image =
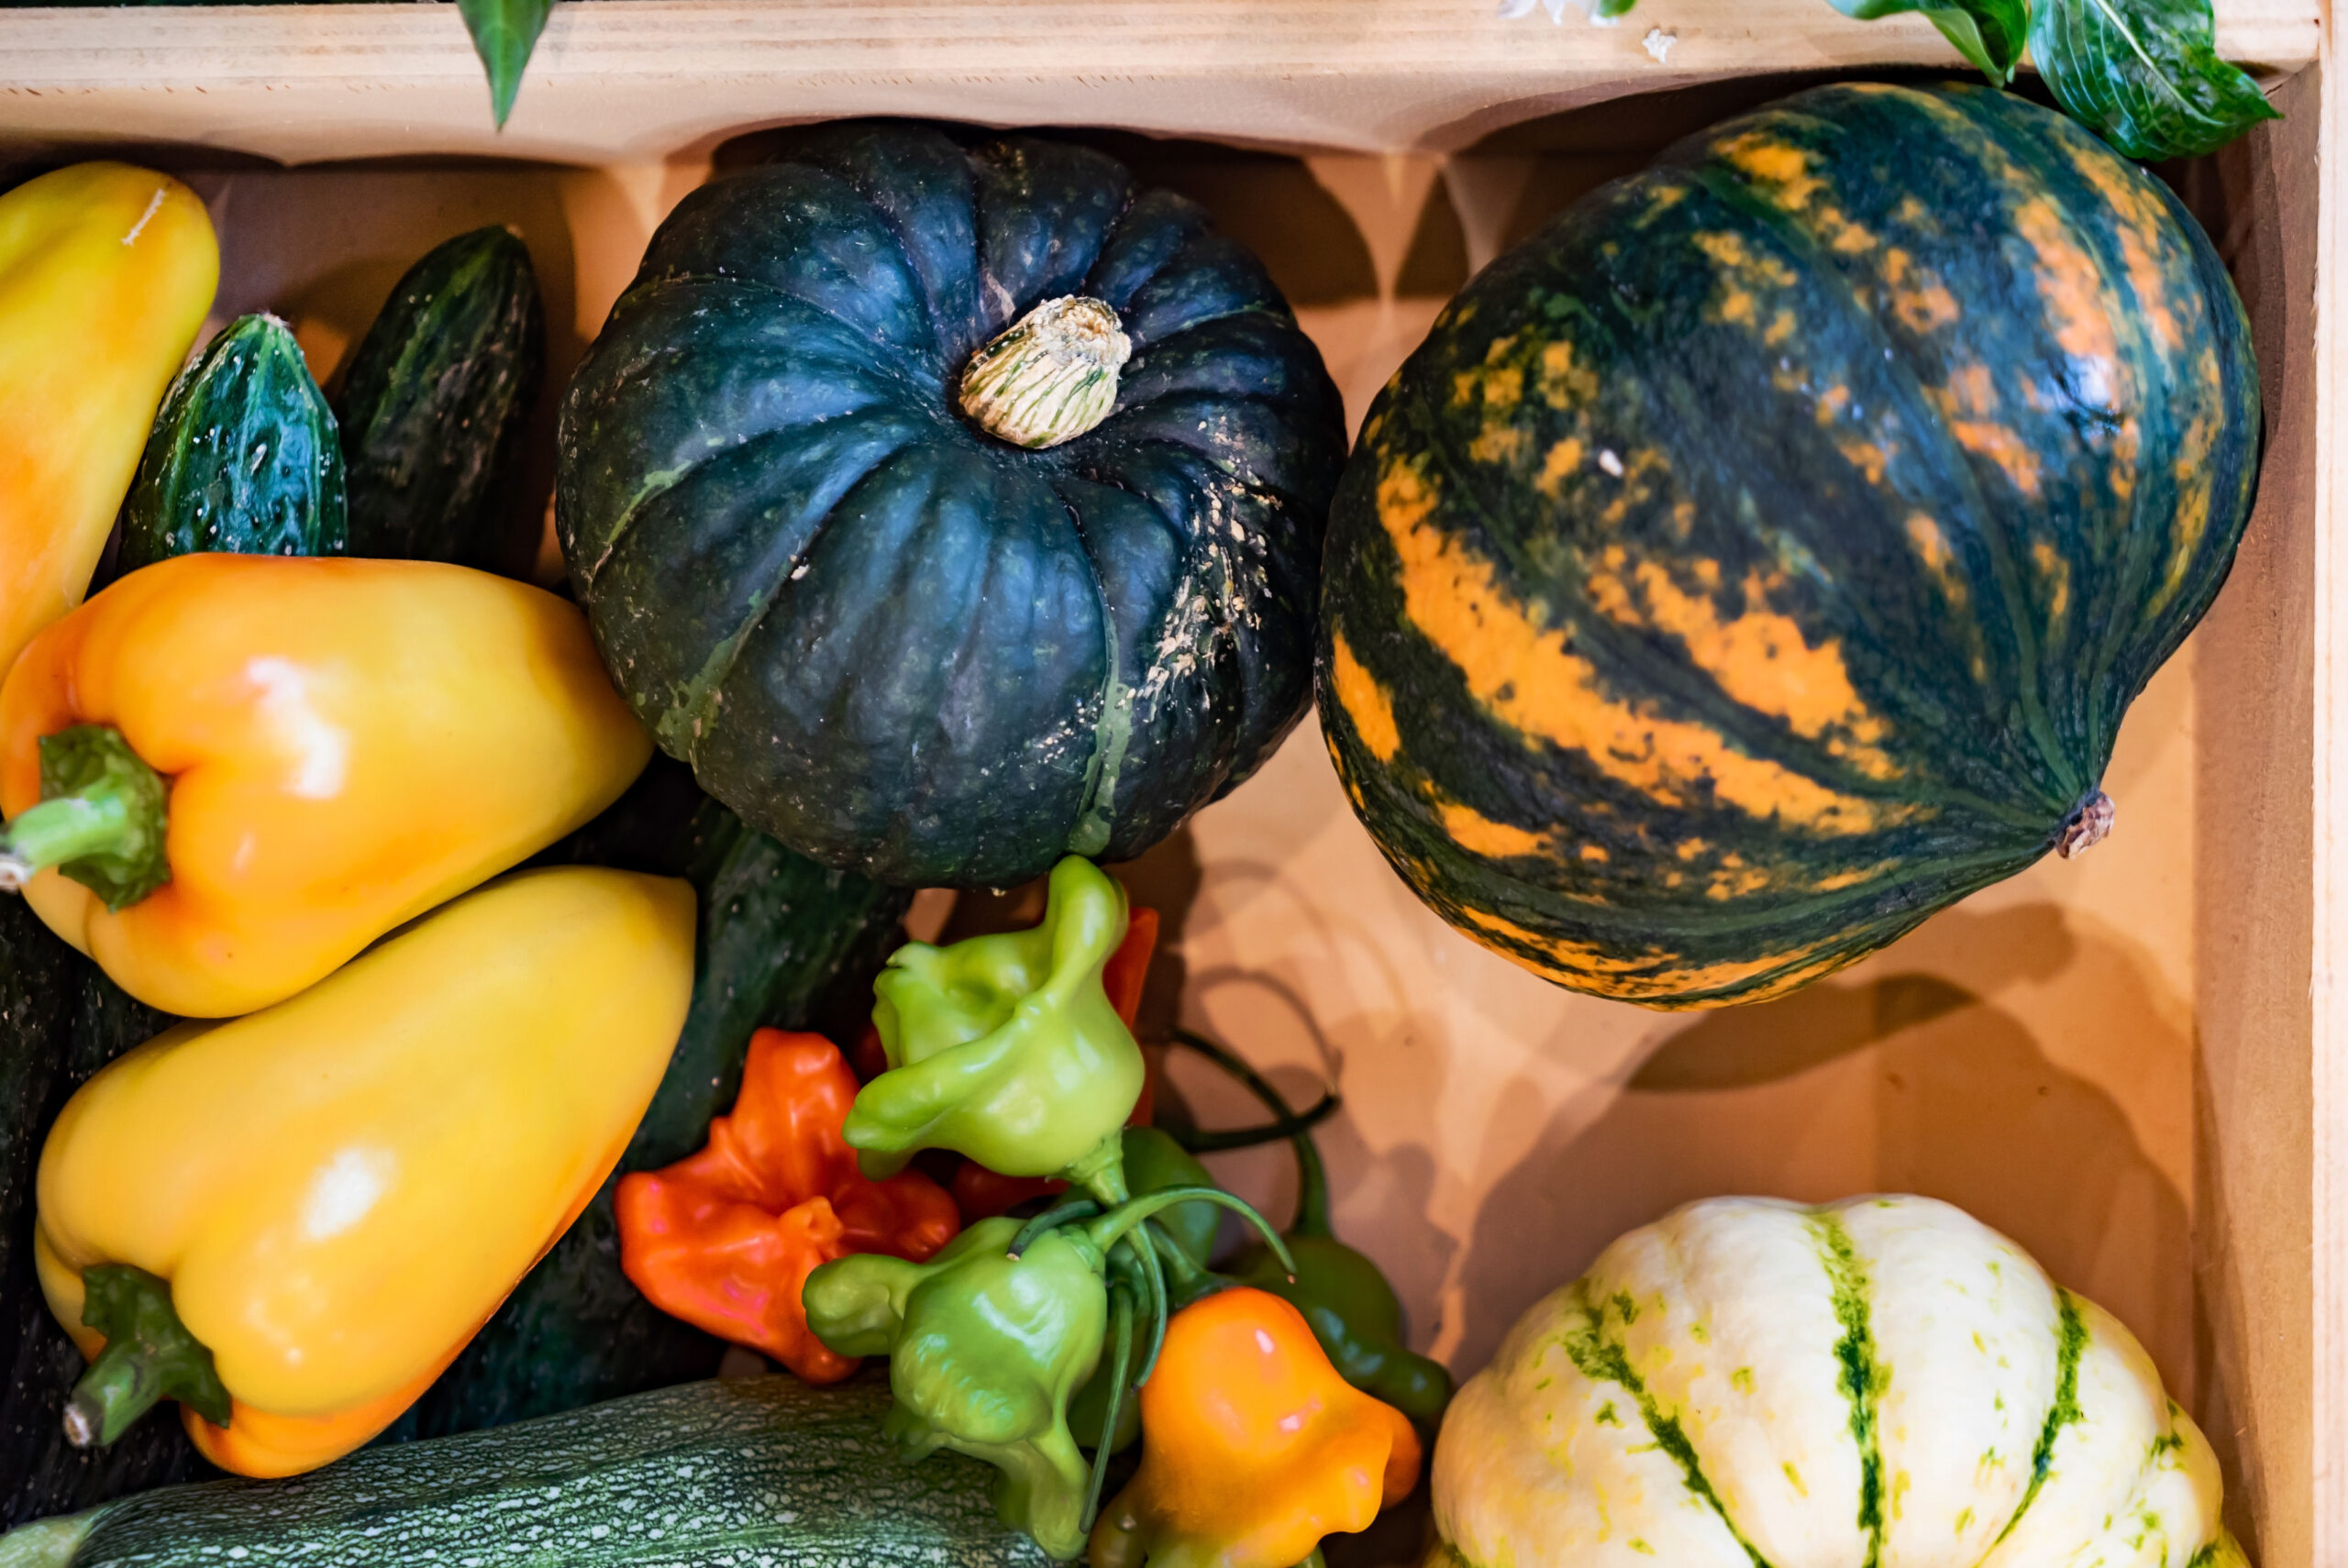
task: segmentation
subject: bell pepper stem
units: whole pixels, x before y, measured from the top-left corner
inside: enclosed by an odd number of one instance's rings
[[[1295,1568],[1326,1568],[1325,1559],[1322,1549],[1316,1546],[1312,1552],[1307,1558],[1298,1564]]]
[[[1179,1027],[1174,1032],[1176,1040],[1211,1060],[1254,1095],[1277,1119],[1303,1122],[1290,1136],[1298,1169],[1298,1195],[1295,1216],[1288,1233],[1299,1237],[1328,1237],[1332,1235],[1326,1169],[1309,1128],[1322,1118],[1319,1104],[1301,1116],[1291,1110],[1282,1095],[1255,1067],[1223,1044],[1195,1032]],[[1335,1109],[1332,1095],[1324,1093],[1323,1102]]]
[[[167,789],[161,777],[134,752],[119,731],[105,725],[77,725],[39,739],[41,800],[0,829],[0,890],[19,891],[38,872],[53,867],[97,893],[116,911],[136,902],[171,880],[166,849]]]
[[[211,1352],[194,1338],[172,1308],[169,1284],[149,1272],[127,1265],[101,1264],[83,1269],[83,1323],[105,1335],[106,1345],[76,1385],[64,1413],[63,1425],[69,1442],[84,1449],[111,1443],[160,1399],[182,1399],[216,1426],[227,1427],[231,1413],[230,1398],[216,1374]]]

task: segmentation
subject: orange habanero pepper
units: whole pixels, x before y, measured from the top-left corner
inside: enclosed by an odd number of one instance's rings
[[[615,1194],[624,1272],[656,1307],[717,1336],[764,1352],[812,1384],[836,1383],[854,1371],[858,1361],[834,1353],[810,1332],[801,1294],[810,1273],[825,1263],[856,1253],[881,1253],[915,1262],[926,1261],[960,1229],[953,1201],[932,1180],[910,1170],[877,1183],[864,1176],[840,1132],[858,1088],[838,1048],[822,1035],[761,1028],[749,1043],[742,1087],[732,1114],[713,1119],[707,1146],[674,1165],[624,1176]]]
[[[1170,1320],[1156,1370],[1139,1392],[1145,1448],[1139,1472],[1101,1514],[1091,1539],[1091,1568],[1290,1568],[1312,1558],[1325,1534],[1361,1530],[1415,1485],[1421,1457],[1419,1439],[1406,1416],[1343,1382],[1296,1308],[1261,1290],[1235,1287],[1199,1300]]]

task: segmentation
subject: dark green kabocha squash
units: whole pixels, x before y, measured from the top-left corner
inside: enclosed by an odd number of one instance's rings
[[[1809,91],[1678,144],[1645,172],[1598,190],[1472,282],[1374,406],[1333,509],[1318,657],[1324,730],[1356,809],[1403,879],[1461,931],[1565,987],[1662,1007],[1707,1006],[1779,995],[1890,942],[1936,910],[2054,851],[2076,854],[2113,824],[2100,782],[2123,712],[2205,611],[2228,570],[2251,505],[2259,427],[2255,370],[2242,307],[2207,237],[2164,187],[2064,117],[1995,91],[1844,85]]]
[[[572,583],[621,689],[666,748],[749,823],[821,862],[902,885],[1002,885],[1035,877],[1070,851],[1114,860],[1140,854],[1258,766],[1310,703],[1311,631],[1326,505],[1345,453],[1341,402],[1318,357],[1258,262],[1182,197],[1138,188],[1113,160],[1069,144],[1022,137],[967,145],[933,127],[862,123],[824,127],[779,162],[724,178],[691,194],[663,226],[565,394],[559,442],[558,525]]]

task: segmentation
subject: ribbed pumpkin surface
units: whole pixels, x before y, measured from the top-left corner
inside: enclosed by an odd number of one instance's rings
[[[967,148],[929,127],[847,124],[813,134],[784,161],[703,186],[670,215],[567,392],[561,417],[558,525],[571,578],[615,680],[666,749],[748,823],[818,861],[903,885],[1002,885],[1038,875],[1069,852],[1117,860],[1139,854],[1255,768],[1307,710],[1321,530],[1344,450],[1342,405],[1318,356],[1257,261],[1180,196],[1139,189],[1113,160],[1063,143],[1015,138]],[[962,415],[955,387],[976,351],[1040,304],[1075,294],[1107,304],[1132,343],[1113,412],[1066,444],[1031,451],[984,433]]]
[[[1789,990],[1888,943],[1938,908],[2036,861],[2094,801],[2124,710],[2204,612],[2227,571],[2250,506],[2258,426],[2256,376],[2241,305],[2205,236],[2163,187],[2065,118],[1993,91],[1842,85],[1802,94],[1678,144],[1646,172],[1596,191],[1471,283],[1379,400],[1338,491],[1325,564],[1319,674],[1324,731],[1356,808],[1405,881],[1462,931],[1563,986],[1667,1008],[1755,999]]]

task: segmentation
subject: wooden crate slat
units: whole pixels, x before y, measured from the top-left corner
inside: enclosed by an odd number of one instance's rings
[[[418,153],[485,154],[597,163],[653,160],[748,127],[875,112],[1005,124],[1096,124],[1290,148],[1449,151],[1500,126],[1610,97],[1757,72],[1962,65],[1940,36],[1916,15],[1855,23],[1817,0],[1648,0],[1617,27],[1593,27],[1569,4],[1565,21],[1501,18],[1491,0],[1024,0],[984,6],[879,0],[616,0],[557,6],[505,133],[492,128],[479,67],[452,6],[428,4],[0,10],[0,143],[183,140],[288,161]],[[2219,0],[2219,46],[2227,56],[2282,74],[2315,59],[2320,32],[2320,0]]]

